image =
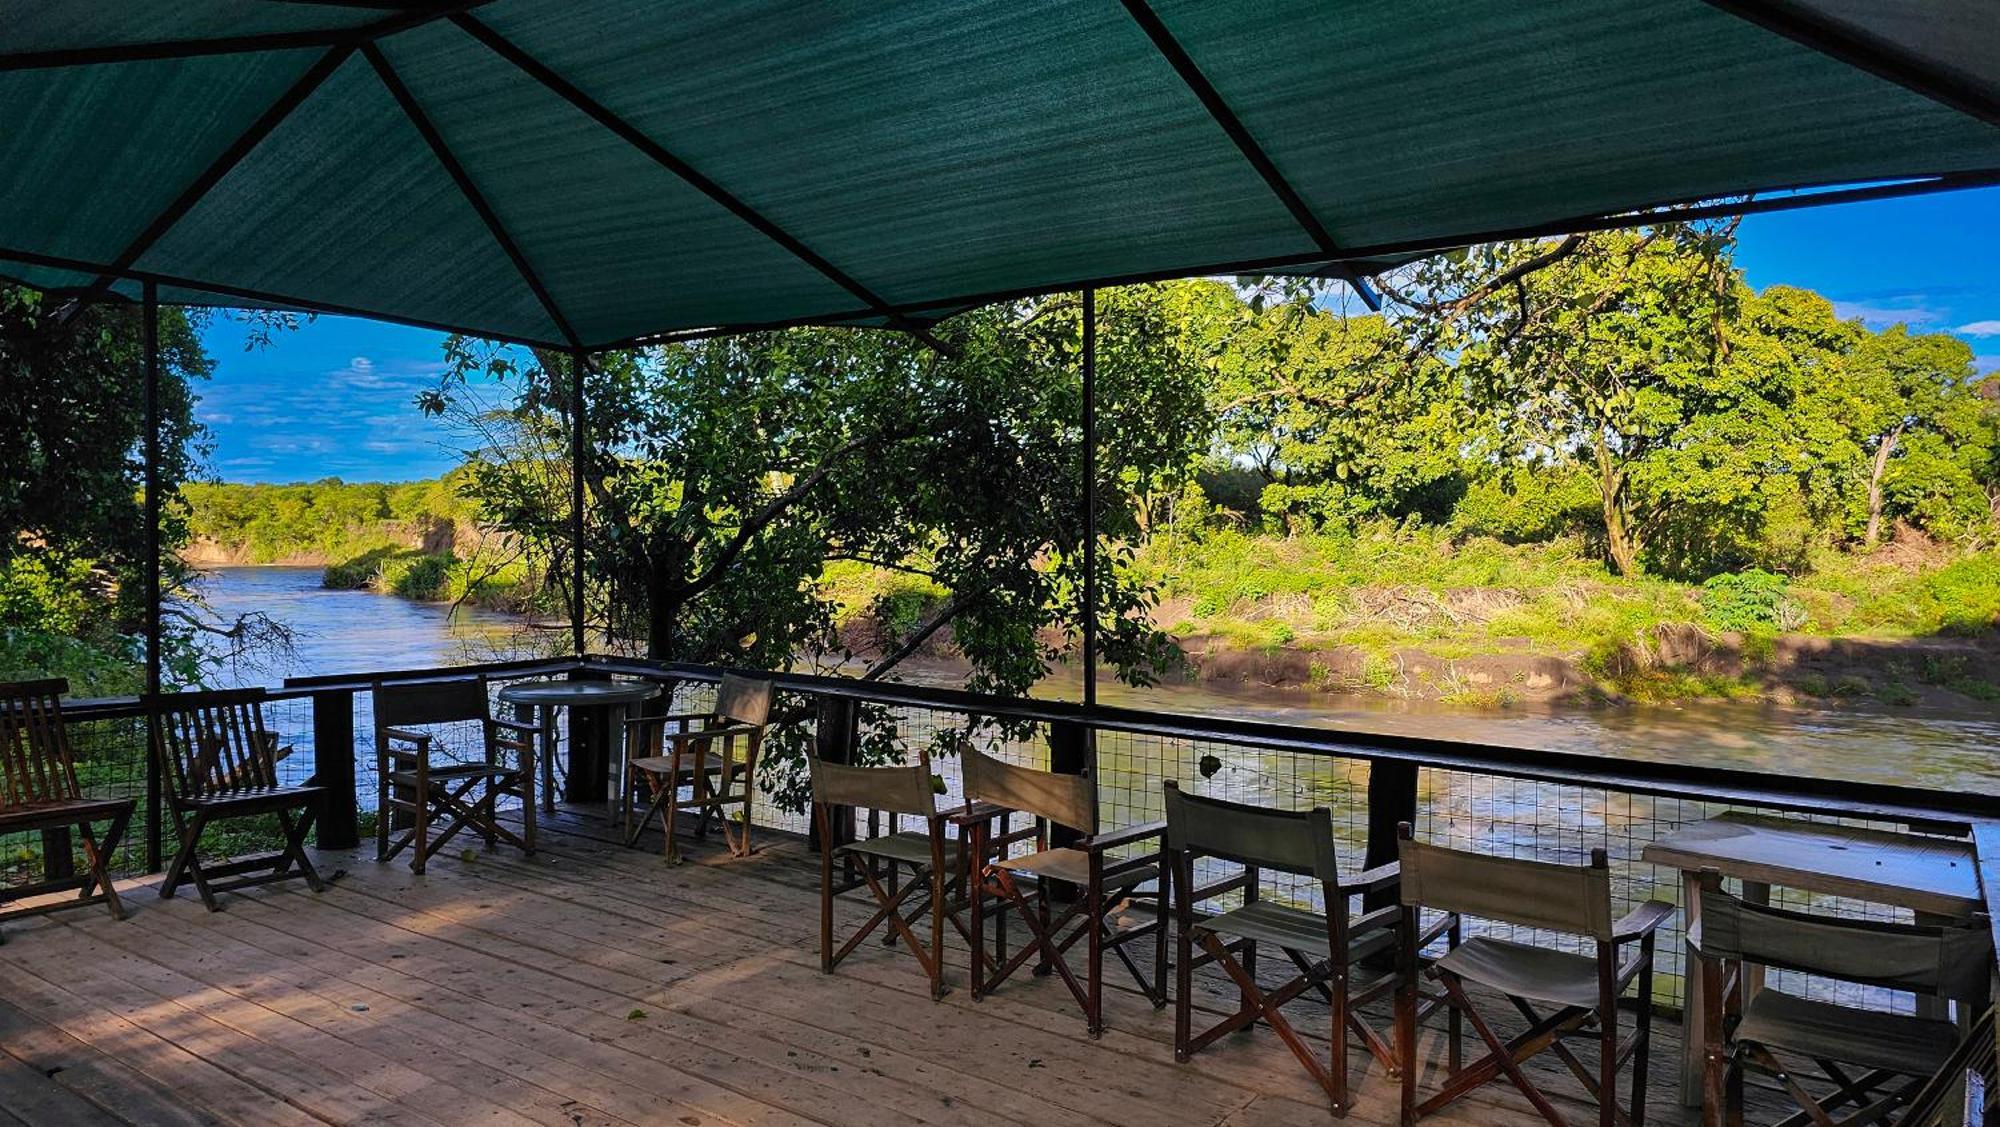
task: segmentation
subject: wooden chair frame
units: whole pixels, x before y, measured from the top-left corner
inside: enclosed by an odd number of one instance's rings
[[[1399,872],[1394,862],[1344,878],[1338,873],[1329,810],[1281,811],[1183,794],[1173,779],[1165,783],[1168,820],[1167,839],[1177,931],[1175,1055],[1181,1063],[1221,1038],[1261,1022],[1270,1026],[1326,1094],[1335,1115],[1344,1115],[1353,1106],[1346,1047],[1349,1035],[1358,1040],[1393,1076],[1401,1065],[1389,1042],[1362,1019],[1357,1009],[1394,993],[1399,976],[1387,971],[1357,988],[1355,972],[1372,970],[1372,957],[1394,947],[1404,914],[1393,905],[1351,916],[1349,898],[1395,889]],[[1259,877],[1265,868],[1318,879],[1326,913],[1286,912],[1299,930],[1297,943],[1284,942],[1274,931],[1246,926],[1255,935],[1235,932],[1230,920],[1259,903]],[[1192,1028],[1194,970],[1209,964],[1221,966],[1242,999],[1238,1011],[1198,1033]],[[1299,1035],[1282,1009],[1309,991],[1329,1002],[1332,1050],[1325,1062]],[[1299,972],[1276,989],[1266,990],[1256,982],[1259,948],[1263,942],[1277,947]],[[1198,886],[1194,863],[1205,856],[1244,866],[1236,876]],[[1200,913],[1196,906],[1227,893],[1241,891],[1244,907],[1230,912]],[[1303,945],[1310,933],[1315,949],[1323,937],[1325,955]]]
[[[1166,1004],[1167,920],[1171,881],[1164,853],[1165,822],[1154,822],[1105,833],[1097,833],[1096,789],[1090,778],[1037,771],[989,758],[968,742],[960,745],[967,806],[953,821],[970,840],[969,863],[976,871],[970,884],[971,994],[978,1000],[1036,957],[1035,975],[1057,974],[1084,1014],[1089,1035],[1097,1038],[1103,1032],[1104,953],[1113,952],[1157,1010]],[[1112,926],[1107,894],[1115,889],[1130,898],[1154,901],[1152,920],[1126,929]],[[1005,950],[1004,908],[1011,908],[1029,930],[1030,942],[1009,956]],[[989,896],[1002,904],[997,957],[986,957],[985,928]],[[1134,961],[1125,947],[1150,936],[1154,942],[1154,973],[1149,977]],[[1078,859],[1086,866],[1080,895],[1069,895],[1059,914],[1053,910],[1060,894],[1077,892],[1072,883],[1049,871],[1072,869]],[[1056,825],[1088,836],[1067,846],[1053,848],[1049,833]],[[1067,952],[1085,940],[1086,964],[1081,982],[1067,962]],[[1114,858],[1111,851],[1152,842],[1150,851]],[[1032,846],[1026,857],[1009,857],[1015,844]],[[1029,815],[1029,825],[1017,829],[1010,824],[1016,815]],[[1021,888],[1021,878],[1033,879],[1032,895]],[[1154,890],[1138,887],[1150,876]]]
[[[650,749],[654,754],[628,759],[622,808],[627,847],[634,847],[656,815],[662,819],[665,856],[672,862],[680,859],[674,836],[678,813],[684,809],[700,811],[695,837],[705,839],[711,818],[718,822],[731,856],[746,857],[752,853],[751,816],[755,770],[771,707],[772,681],[725,674],[718,688],[715,711],[628,719],[627,745]],[[630,814],[635,801],[647,804],[635,825]],[[739,825],[732,831],[728,808],[738,807]],[[691,788],[691,798],[684,802],[679,796],[682,787]]]
[[[1873,1123],[1942,1124],[1947,1094],[1971,1071],[1990,1081],[1994,1070],[1991,989],[1993,950],[1985,918],[1977,916],[1966,925],[1905,924],[1815,916],[1750,902],[1725,892],[1719,872],[1709,869],[1699,875],[1703,919],[1700,953],[1705,974],[1703,1123],[1708,1127],[1741,1127],[1745,1076],[1754,1073],[1776,1083],[1802,1110],[1787,1121],[1823,1127],[1858,1127]],[[1913,1073],[1816,1055],[1809,1057],[1822,1073],[1817,1079],[1783,1063],[1770,1045],[1735,1038],[1748,999],[1758,988],[1747,962],[1891,989],[1903,989],[1983,1008],[1982,1017],[1967,1023],[1952,1052],[1934,1073]],[[1916,954],[1936,951],[1936,964],[1912,976]],[[1834,1086],[1817,1096],[1802,1081],[1813,1078]],[[1833,1114],[1851,1103],[1855,1111],[1839,1120]],[[1754,929],[1762,934],[1746,941],[1743,934]]]
[[[378,782],[377,862],[387,862],[409,847],[411,870],[422,875],[428,860],[464,830],[475,830],[490,851],[501,839],[530,855],[536,851],[535,758],[539,725],[494,717],[484,678],[374,685]],[[433,762],[436,735],[417,728],[435,724],[479,724],[484,755],[478,760],[440,765]],[[522,830],[518,834],[499,821],[498,800],[509,794],[521,799]],[[393,826],[398,814],[408,818],[407,826]],[[444,821],[443,831],[432,834],[433,821]]]
[[[76,829],[86,862],[86,873],[60,876],[0,890],[0,906],[53,893],[77,890],[77,897],[0,912],[0,929],[8,921],[96,903],[104,904],[115,919],[125,919],[124,908],[108,868],[136,807],[136,799],[86,799],[79,784],[59,700],[69,689],[63,678],[0,684],[0,833]],[[101,839],[91,829],[97,821],[106,823]]]
[[[192,883],[209,911],[220,910],[219,893],[301,878],[316,894],[326,888],[306,851],[306,839],[325,799],[323,789],[315,785],[287,786],[278,779],[276,764],[282,756],[278,735],[264,725],[261,708],[266,695],[261,688],[218,692],[184,693],[158,699],[150,717],[153,737],[165,778],[167,803],[180,844],[159,888],[162,898],[172,897],[184,881]],[[275,814],[285,839],[280,849],[205,865],[199,857],[202,834],[213,822]]]
[[[1398,826],[1402,847],[1404,933],[1397,1007],[1397,1042],[1401,1065],[1401,1123],[1411,1125],[1504,1074],[1550,1124],[1565,1127],[1567,1122],[1545,1093],[1526,1076],[1522,1063],[1545,1051],[1553,1053],[1599,1105],[1599,1127],[1642,1127],[1652,1012],[1652,980],[1657,930],[1674,912],[1670,903],[1651,901],[1619,920],[1611,921],[1607,853],[1593,849],[1589,866],[1581,868],[1486,856],[1415,845],[1409,824]],[[1465,979],[1438,962],[1424,969],[1421,951],[1437,938],[1437,928],[1419,932],[1420,911],[1427,906],[1443,910],[1450,925],[1449,944],[1456,950],[1462,915],[1589,935],[1595,941],[1596,995],[1594,1005],[1558,1004],[1546,1011],[1534,997],[1500,991],[1528,1027],[1503,1041],[1467,992]],[[1573,901],[1536,903],[1534,896],[1509,908],[1501,881],[1486,891],[1449,890],[1434,902],[1428,898],[1429,871],[1447,856],[1462,863],[1486,867],[1489,873],[1512,873],[1531,887],[1555,883]],[[1416,1033],[1421,1018],[1441,1007],[1450,1011],[1447,1076],[1442,1088],[1421,1103],[1416,1099]],[[1619,1039],[1618,998],[1637,983],[1637,1013],[1631,1037]],[[1470,1023],[1488,1052],[1480,1059],[1462,1068],[1462,1020]],[[1598,1042],[1598,1068],[1594,1074],[1564,1040],[1589,1036]],[[1631,1112],[1617,1106],[1617,1074],[1631,1063]],[[1441,987],[1440,994],[1425,995],[1420,984],[1426,976]],[[1477,885],[1476,878],[1453,878],[1451,883]]]
[[[937,810],[927,755],[921,755],[918,766],[858,768],[811,758],[814,815],[821,841],[820,946],[822,972],[828,974],[886,923],[885,944],[900,939],[926,973],[934,1000],[948,993],[942,977],[949,883],[953,869],[947,862],[946,815]],[[836,949],[833,920],[835,897],[835,858],[855,861],[862,881],[876,904],[870,917]],[[831,812],[835,806],[864,808],[891,814],[890,834],[835,844]],[[898,831],[900,817],[918,817],[925,827],[921,835]],[[914,925],[929,915],[929,942],[918,938]],[[909,881],[898,889],[895,874],[907,869]],[[905,906],[921,893],[923,898],[912,908]]]

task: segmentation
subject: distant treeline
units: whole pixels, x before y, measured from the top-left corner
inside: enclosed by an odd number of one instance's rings
[[[307,483],[279,484],[191,483],[183,487],[197,559],[219,554],[242,563],[305,562],[335,563],[382,549],[407,549],[449,553],[457,526],[475,524],[476,507],[459,494],[458,474],[437,479],[397,483],[346,483],[335,477]]]

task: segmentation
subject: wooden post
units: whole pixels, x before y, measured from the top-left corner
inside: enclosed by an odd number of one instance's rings
[[[1060,774],[1094,776],[1094,755],[1095,729],[1086,723],[1074,721],[1056,721],[1049,724],[1048,741],[1051,749],[1050,771]],[[1068,846],[1086,836],[1086,832],[1061,826],[1050,826],[1050,846],[1058,848]],[[1066,882],[1050,882],[1049,888],[1051,899],[1062,902],[1073,901],[1081,892],[1079,886]]]
[[[852,698],[829,695],[816,697],[815,754],[826,763],[852,764],[859,739],[859,703]],[[851,807],[835,807],[829,813],[830,827],[837,845],[854,841],[856,833],[854,811]],[[809,848],[816,852],[823,850],[827,844],[821,841],[816,818],[809,831]]]
[[[355,695],[351,690],[314,693],[311,698],[315,778],[318,785],[324,788],[323,802],[314,837],[320,849],[352,849],[359,845],[357,780],[354,713]]]
[[[1379,759],[1371,762],[1368,783],[1368,819],[1367,844],[1364,867],[1371,868],[1396,861],[1398,857],[1397,830],[1399,823],[1408,822],[1414,825],[1417,817],[1418,767],[1407,761]],[[1364,910],[1371,910],[1397,902],[1397,892],[1389,890],[1364,896]]]

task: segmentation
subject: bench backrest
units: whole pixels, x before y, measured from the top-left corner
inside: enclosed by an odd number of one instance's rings
[[[375,683],[371,695],[376,730],[398,727],[404,728],[487,720],[491,714],[486,684],[482,678],[461,678],[401,683]]]
[[[1723,889],[1716,873],[1702,873],[1701,912],[1701,944],[1704,953],[1720,959],[1739,960],[1852,982],[1975,1003],[1987,1002],[1994,958],[1991,932],[1983,915],[1963,924],[1927,925],[1813,915],[1778,907],[1749,903]]]
[[[1326,883],[1339,880],[1330,811],[1324,806],[1305,811],[1283,811],[1186,793],[1172,779],[1164,783],[1168,849],[1197,856],[1213,856],[1259,868],[1315,877]]]
[[[276,769],[276,738],[264,725],[261,710],[265,694],[260,688],[214,692],[183,693],[161,698],[152,719],[154,740],[171,794],[184,798],[201,798],[221,794],[273,789],[280,785]]]
[[[718,687],[716,713],[738,723],[761,726],[768,722],[773,686],[770,680],[744,677],[734,674],[724,674]]]
[[[1097,831],[1097,810],[1095,786],[1089,777],[1037,770],[1006,762],[987,755],[968,741],[961,741],[960,750],[965,797],[969,800],[983,801],[1025,812],[1055,824],[1090,835]]]
[[[1423,843],[1404,836],[1399,840],[1400,892],[1403,903],[1536,929],[1544,929],[1610,941],[1613,923],[1608,862],[1604,850],[1594,850],[1589,864],[1582,866],[1487,855]]]
[[[60,697],[69,690],[64,679],[45,679],[0,684],[0,809],[49,802],[76,801],[82,797],[60,709]]]

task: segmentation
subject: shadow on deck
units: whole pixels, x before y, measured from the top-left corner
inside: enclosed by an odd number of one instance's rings
[[[1237,1035],[1182,1066],[1172,1060],[1172,1009],[1156,1012],[1136,993],[1108,992],[1109,1033],[1092,1042],[1059,982],[1021,977],[978,1004],[963,989],[964,951],[951,962],[956,989],[936,1004],[907,953],[870,944],[829,977],[817,965],[817,860],[796,840],[766,834],[758,854],[742,861],[696,845],[683,866],[614,844],[600,815],[571,809],[545,827],[544,851],[531,860],[507,851],[439,855],[423,878],[361,852],[320,854],[323,873],[340,876],[321,897],[295,886],[234,896],[214,915],[189,894],[163,902],[136,881],[123,924],[93,907],[11,927],[0,951],[0,1123],[419,1123],[912,1124],[916,1123],[1331,1124],[1318,1091],[1269,1029]],[[1673,1098],[1678,1027],[1657,1024],[1647,1122],[1684,1125],[1697,1117]],[[1503,1081],[1427,1122],[1494,1125],[1541,1122],[1527,1102]],[[1362,1051],[1352,1052],[1360,1097],[1349,1123],[1394,1123],[1397,1087]],[[1568,1076],[1548,1079],[1566,1116],[1593,1122],[1596,1111]],[[1210,1009],[1234,1009],[1220,976],[1202,986]],[[1440,1034],[1425,1042],[1432,1070],[1443,1054]]]

